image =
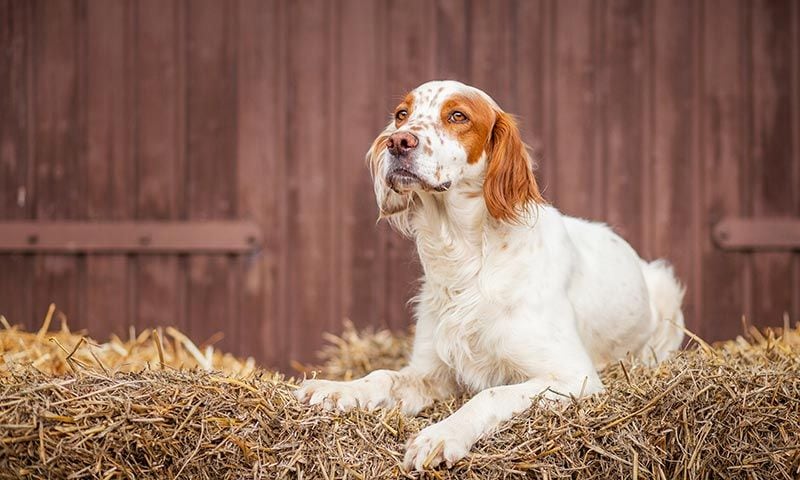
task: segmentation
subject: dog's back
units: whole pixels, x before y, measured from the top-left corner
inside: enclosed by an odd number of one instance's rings
[[[649,363],[662,360],[672,351],[680,347],[683,337],[683,316],[681,310],[683,290],[670,265],[662,259],[649,263],[641,259],[629,244],[605,224],[563,216],[567,233],[576,250],[576,265],[570,290],[570,296],[575,307],[579,333],[598,370],[630,353]]]

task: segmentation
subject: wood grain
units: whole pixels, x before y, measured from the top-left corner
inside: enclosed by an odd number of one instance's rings
[[[233,218],[236,214],[236,106],[236,74],[235,35],[237,22],[236,5],[208,0],[199,0],[186,3],[187,48],[186,101],[186,174],[187,179],[186,210],[189,219],[201,220]],[[225,337],[215,345],[228,351],[239,346],[239,322],[229,322],[229,318],[237,318],[235,295],[239,281],[232,257],[225,255],[194,255],[188,259],[187,286],[187,316],[189,333],[199,342],[205,342],[221,332]]]
[[[308,349],[321,346],[321,333],[337,328],[341,320],[335,318],[333,248],[338,220],[333,220],[331,206],[337,200],[332,196],[338,177],[335,163],[322,160],[330,157],[333,137],[333,113],[330,105],[332,65],[328,60],[334,57],[334,46],[330,39],[332,25],[331,4],[323,1],[288,3],[289,34],[288,71],[289,78],[287,127],[288,155],[293,160],[287,163],[287,199],[289,244],[287,250],[291,267],[288,273],[289,316],[294,319],[289,325],[289,359],[300,359]]]
[[[715,340],[730,337],[740,332],[740,326],[730,320],[747,313],[745,294],[745,259],[741,254],[720,251],[711,242],[711,225],[723,217],[741,215],[743,209],[742,190],[743,185],[742,166],[745,156],[744,142],[745,92],[743,81],[742,42],[728,42],[725,48],[719,48],[719,38],[741,39],[744,14],[743,2],[707,1],[701,13],[703,38],[702,51],[703,83],[701,93],[701,157],[703,185],[703,194],[701,214],[703,245],[700,260],[702,264],[702,322],[698,333],[704,338]]]
[[[551,20],[552,11],[550,2],[543,0],[520,2],[512,4],[510,15],[514,33],[511,44],[510,61],[514,103],[507,106],[517,117],[524,142],[531,148],[538,185],[543,191],[546,199],[554,201],[551,189],[555,180],[555,161],[550,152],[552,129],[552,103],[551,99],[552,57],[549,53],[553,35]]]
[[[285,48],[281,34],[282,10],[271,4],[257,0],[245,0],[238,3],[237,68],[237,209],[239,217],[253,220],[259,225],[270,226],[263,230],[264,239],[261,250],[250,255],[240,256],[236,261],[237,275],[242,280],[238,291],[240,334],[239,350],[242,354],[259,357],[268,365],[289,368],[283,339],[285,322],[285,282],[281,281],[286,269],[282,260],[287,243],[284,216],[281,209],[285,194],[285,179],[283,175],[284,141],[282,143],[283,97],[280,93],[282,79],[280,70],[272,67],[275,59],[281,59]]]
[[[608,223],[636,249],[646,256],[643,234],[645,179],[642,163],[644,153],[643,136],[647,127],[643,110],[646,100],[645,64],[646,30],[644,11],[644,3],[636,0],[610,0],[605,5],[605,10],[602,15],[604,30],[603,53],[604,67],[601,72],[607,93],[603,117],[603,145],[605,188],[605,213],[602,219]]]
[[[791,63],[792,119],[793,129],[791,135],[793,166],[792,170],[793,188],[795,192],[794,207],[794,215],[800,217],[800,179],[800,5],[793,1],[791,11],[791,24],[792,46]],[[800,252],[795,252],[792,257],[793,269],[792,280],[793,286],[792,301],[793,307],[789,318],[796,322],[800,317]]]
[[[469,83],[485,91],[490,95],[502,106],[516,105],[515,93],[511,83],[515,77],[511,74],[514,63],[512,59],[512,43],[516,25],[513,15],[512,4],[511,0],[500,0],[493,2],[473,2],[470,7],[470,14]]]
[[[30,77],[29,72],[31,53],[31,4],[23,0],[18,1],[4,0],[0,2],[0,74],[0,218],[16,220],[30,218],[32,211],[30,198],[32,186],[30,181],[29,106],[31,99],[29,88]],[[33,259],[29,256],[17,254],[0,256],[0,313],[8,318],[10,322],[34,327],[36,323],[33,317],[31,300]]]
[[[648,123],[652,138],[650,150],[646,154],[652,170],[652,180],[649,186],[643,186],[645,195],[651,196],[651,208],[648,215],[652,238],[652,256],[669,259],[679,277],[687,287],[684,309],[689,328],[695,332],[699,327],[697,315],[693,315],[696,298],[695,286],[698,281],[692,274],[696,254],[694,242],[695,227],[692,223],[695,199],[694,192],[700,179],[693,175],[692,123],[695,113],[692,108],[693,88],[693,65],[699,52],[692,49],[693,40],[692,9],[691,0],[680,0],[671,2],[655,2],[653,13],[653,46],[650,81],[653,108]]]
[[[336,146],[341,163],[339,168],[342,181],[340,210],[334,214],[334,220],[340,224],[339,262],[338,273],[339,295],[342,302],[338,317],[351,319],[359,328],[371,325],[388,326],[385,310],[386,266],[382,233],[386,233],[385,225],[377,223],[377,208],[374,198],[372,181],[364,160],[367,148],[389,120],[389,113],[392,106],[388,100],[384,85],[369,76],[352,77],[349,72],[358,71],[371,71],[379,78],[385,76],[382,68],[387,64],[382,54],[386,47],[378,41],[383,34],[379,24],[383,11],[382,4],[363,0],[350,0],[342,3],[337,29],[340,39],[339,48],[341,61],[336,78],[335,110],[340,113],[335,128]],[[346,19],[353,18],[353,28],[348,28]],[[365,37],[376,41],[365,42]]]
[[[756,218],[791,215],[795,213],[796,191],[791,173],[793,166],[792,143],[785,140],[792,137],[792,76],[791,65],[792,43],[792,1],[754,1],[750,21],[752,37],[749,55],[751,65],[750,100],[751,114],[746,116],[752,119],[749,160],[751,164],[752,203],[749,212]],[[772,325],[782,322],[783,314],[792,311],[792,293],[800,287],[792,282],[792,256],[790,252],[758,252],[753,255],[752,309],[754,325]]]
[[[438,79],[461,79],[465,81],[469,78],[471,61],[471,52],[469,46],[472,42],[471,21],[475,13],[471,8],[471,2],[467,0],[437,0],[435,9],[436,29],[435,28],[436,62],[435,66]]]
[[[88,220],[119,220],[132,217],[134,213],[132,198],[135,187],[134,163],[130,160],[132,123],[130,117],[132,101],[129,83],[131,75],[131,17],[130,4],[123,0],[89,0],[87,4],[87,31],[92,40],[87,42],[87,113],[87,175]],[[128,282],[131,265],[128,256],[119,254],[89,254],[86,260],[86,328],[99,338],[106,338],[121,325],[132,325],[130,286]]]
[[[149,254],[192,254],[215,253],[235,254],[240,253],[250,254],[261,246],[261,229],[253,221],[209,220],[187,221],[108,221],[100,220],[78,221],[40,221],[22,221],[0,222],[0,227],[4,234],[0,240],[0,251],[9,252],[64,253],[103,255],[143,253]]]
[[[531,0],[358,0],[293,2],[288,0],[104,0],[40,1],[0,0],[0,221],[137,221],[236,220],[256,222],[263,236],[263,248],[255,253],[224,255],[171,254],[115,256],[0,254],[0,312],[16,322],[38,325],[50,301],[55,301],[75,327],[90,326],[94,335],[173,324],[201,342],[220,331],[226,335],[220,346],[288,370],[291,360],[311,361],[325,331],[338,332],[343,319],[402,330],[413,320],[406,302],[416,290],[420,271],[413,245],[379,222],[363,155],[399,97],[422,82],[449,77],[487,88],[507,111],[518,114],[524,138],[540,155],[539,180],[548,200],[565,213],[609,222],[648,258],[669,258],[688,290],[684,309],[688,326],[711,341],[738,334],[743,313],[756,324],[781,324],[784,310],[800,317],[800,253],[722,249],[712,240],[713,226],[722,218],[800,217],[800,5],[790,0]]]
[[[137,180],[136,203],[136,218],[143,220],[177,220],[186,218],[186,168],[185,157],[186,153],[185,20],[184,2],[165,3],[158,0],[143,0],[135,3],[135,69],[134,104],[136,175]],[[135,269],[135,312],[133,324],[138,330],[163,325],[175,326],[183,331],[188,331],[186,299],[186,258],[172,255],[137,257]]]
[[[556,2],[553,6],[554,39],[553,46],[555,59],[552,86],[554,99],[552,144],[550,149],[555,179],[553,186],[554,196],[558,201],[558,208],[566,214],[601,219],[602,207],[602,192],[595,188],[597,178],[602,179],[602,172],[597,169],[595,158],[594,132],[599,125],[594,119],[599,92],[595,89],[597,60],[593,54],[593,35],[594,31],[593,4],[583,1],[568,0]]]
[[[33,219],[80,219],[86,216],[87,198],[85,194],[87,174],[86,157],[86,75],[85,54],[87,29],[85,4],[76,2],[51,2],[37,1],[32,3],[32,86],[33,146],[31,168],[34,172],[34,185],[31,194],[34,205]],[[86,270],[85,258],[63,255],[44,255],[35,257],[33,268],[33,313],[45,311],[51,302],[69,317],[71,326],[78,328],[85,326]]]

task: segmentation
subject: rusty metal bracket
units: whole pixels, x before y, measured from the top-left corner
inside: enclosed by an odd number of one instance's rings
[[[187,221],[183,222],[163,221],[126,221],[114,222],[92,221],[22,221],[18,222],[0,222],[0,253],[151,253],[246,253],[259,249],[263,236],[257,224],[249,221]]]
[[[762,218],[726,218],[720,221],[713,227],[712,238],[719,247],[726,250],[795,250],[800,249],[800,218],[794,217]]]

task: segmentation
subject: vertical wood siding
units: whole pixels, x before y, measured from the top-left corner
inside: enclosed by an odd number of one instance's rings
[[[738,334],[742,314],[756,325],[781,324],[784,312],[800,321],[800,255],[796,252],[723,252],[712,243],[710,230],[720,217],[800,216],[800,5],[792,0],[502,0],[172,1],[150,0],[0,0],[0,219],[152,220],[253,219],[264,229],[264,249],[249,255],[0,255],[0,311],[13,322],[35,327],[50,302],[56,302],[74,328],[85,327],[98,337],[156,325],[175,325],[195,338],[285,369],[291,360],[311,361],[325,331],[337,331],[345,317],[360,325],[404,329],[410,322],[409,300],[420,272],[411,243],[378,224],[364,153],[398,99],[410,88],[433,78],[454,78],[482,87],[519,118],[525,140],[534,148],[545,196],[566,213],[607,221],[648,258],[667,257],[687,286],[686,313],[689,327],[711,341]]]

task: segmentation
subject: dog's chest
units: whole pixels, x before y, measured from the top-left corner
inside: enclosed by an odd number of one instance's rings
[[[513,332],[510,328],[510,307],[501,305],[487,299],[480,289],[477,281],[473,284],[460,289],[442,288],[432,296],[430,304],[425,308],[431,308],[432,312],[437,320],[434,336],[436,351],[441,360],[451,368],[459,382],[468,390],[475,392],[493,386],[520,382],[526,378],[526,374],[518,363],[518,359],[511,347]]]
[[[448,235],[446,229],[436,231],[432,229],[423,239],[418,239],[418,249],[425,273],[419,307],[435,326],[434,341],[437,354],[444,363],[449,366],[462,384],[470,390],[477,391],[492,386],[522,381],[526,375],[517,364],[514,348],[510,348],[510,336],[513,336],[514,323],[519,317],[521,286],[527,284],[525,274],[527,270],[519,255],[523,242],[514,242],[508,237],[491,238],[483,236],[481,242],[474,238],[468,241],[456,235]]]

